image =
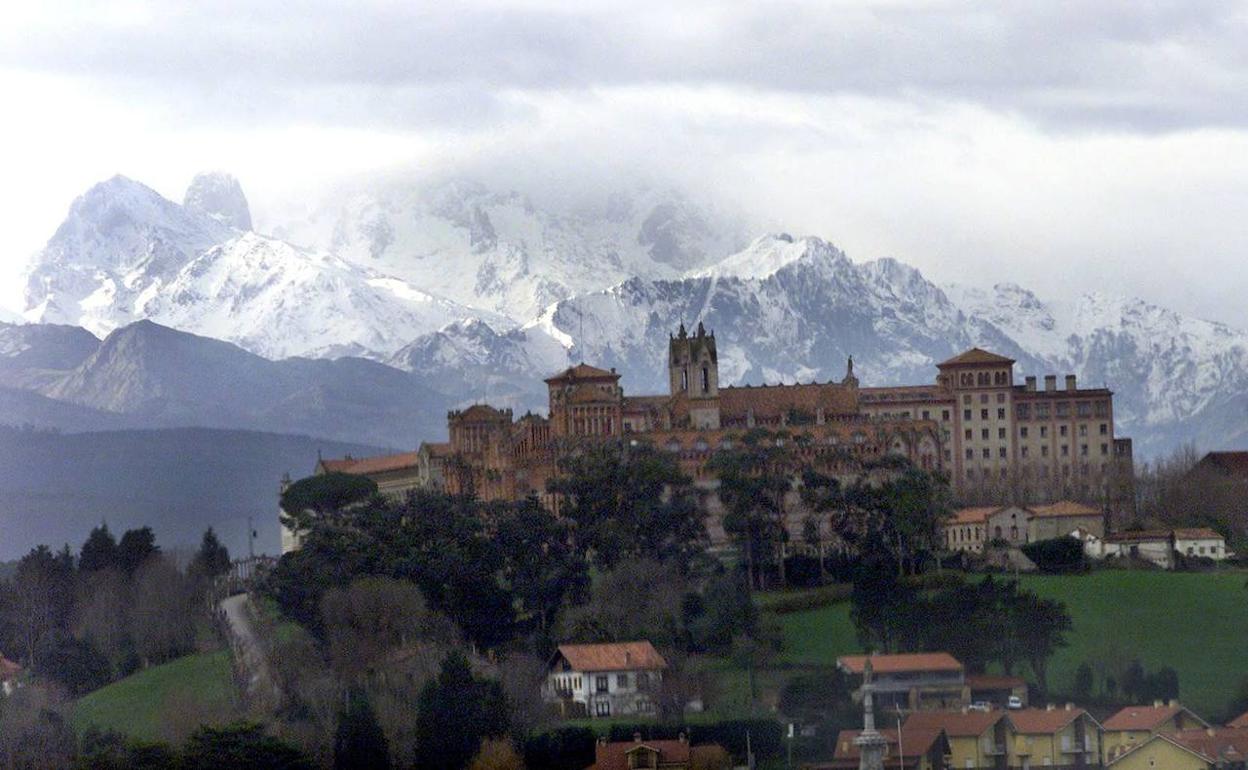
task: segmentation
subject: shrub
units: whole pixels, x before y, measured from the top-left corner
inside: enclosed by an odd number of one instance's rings
[[[1041,572],[1050,573],[1065,573],[1086,571],[1087,561],[1082,542],[1074,537],[1060,537],[1047,540],[1039,541],[1022,546],[1021,550],[1034,563]]]

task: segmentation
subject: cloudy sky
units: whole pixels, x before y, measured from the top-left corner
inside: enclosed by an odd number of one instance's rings
[[[7,7],[0,31],[0,166],[5,178],[0,188],[0,305],[17,305],[20,269],[57,226],[73,198],[95,181],[123,172],[177,199],[195,171],[224,168],[243,180],[261,228],[277,225],[284,207],[340,178],[400,168],[419,174],[463,168],[487,182],[548,191],[611,184],[632,175],[664,179],[741,207],[756,221],[832,239],[856,259],[896,256],[942,281],[1016,281],[1055,298],[1087,285],[1135,295],[1248,328],[1248,45],[1248,7],[1238,2],[924,2],[916,0],[794,3],[540,2],[120,2],[44,0]]]

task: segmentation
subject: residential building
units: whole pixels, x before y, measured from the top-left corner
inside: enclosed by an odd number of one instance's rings
[[[1009,770],[1009,748],[1014,736],[1014,729],[1005,711],[976,711],[964,709],[957,711],[928,711],[916,712],[906,717],[903,729],[916,729],[943,730],[949,743],[948,765],[952,768],[990,768],[994,770]]]
[[[1189,528],[1185,529],[1174,529],[1173,534],[1175,552],[1188,557],[1207,558],[1219,561],[1226,559],[1229,555],[1224,537],[1214,530],[1207,528]]]
[[[1207,723],[1177,701],[1172,700],[1168,702],[1156,701],[1150,706],[1131,706],[1123,708],[1104,721],[1104,739],[1107,758],[1112,758],[1158,734],[1173,734],[1194,728],[1202,729],[1209,727]]]
[[[724,754],[723,749],[716,744],[691,745],[684,732],[675,740],[644,740],[638,732],[632,741],[609,742],[601,737],[595,745],[595,762],[585,770],[687,770],[709,766],[710,761]]]
[[[886,742],[883,766],[888,769],[911,770],[949,770],[953,767],[946,761],[950,751],[949,741],[943,730],[923,727],[907,727],[904,723],[900,731],[896,728],[879,729],[879,734]],[[856,741],[862,730],[842,730],[838,735],[834,756],[830,762],[809,763],[803,766],[807,770],[858,770],[861,761],[860,748]]]
[[[1200,728],[1171,733],[1158,733],[1118,754],[1106,766],[1118,770],[1244,770],[1248,765],[1248,729],[1220,728]]]
[[[1108,535],[1102,540],[1103,556],[1125,559],[1135,559],[1150,562],[1165,569],[1171,569],[1175,566],[1173,532],[1169,530],[1139,530],[1120,532]]]
[[[1031,517],[1028,523],[1028,537],[1031,542],[1053,539],[1069,535],[1077,529],[1102,537],[1106,534],[1105,514],[1100,508],[1070,500],[1063,500],[1050,504],[1030,507]]]
[[[1045,767],[1077,769],[1094,768],[1101,766],[1101,725],[1083,709],[1067,703],[1064,708],[1050,705],[1045,708],[1028,708],[1009,712],[1009,719],[1014,728],[1015,735],[1011,753],[1010,766],[1028,770]]]
[[[944,535],[945,545],[948,550],[975,553],[982,553],[989,539],[987,535],[987,517],[1003,509],[998,505],[961,508],[955,511],[950,519],[942,525]]]
[[[966,686],[964,666],[947,652],[909,654],[871,655],[870,659],[874,678],[873,687],[876,708],[883,712],[959,708],[968,704],[969,691]],[[837,667],[852,677],[861,679],[865,673],[868,655],[853,655],[837,658]]]
[[[617,643],[560,645],[549,662],[547,678],[542,690],[545,701],[558,705],[563,715],[569,717],[605,717],[627,715],[650,714],[655,711],[654,696],[661,685],[667,662],[647,640]]]

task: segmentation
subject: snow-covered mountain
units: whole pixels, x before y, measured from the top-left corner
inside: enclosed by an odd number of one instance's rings
[[[543,376],[578,360],[618,368],[630,393],[662,392],[668,335],[681,323],[703,323],[717,332],[721,382],[739,384],[841,379],[849,354],[864,385],[930,382],[934,363],[976,344],[1017,358],[1017,375],[1075,372],[1085,384],[1113,387],[1119,432],[1135,437],[1142,457],[1191,439],[1203,448],[1231,447],[1248,439],[1248,335],[1224,325],[1191,318],[1140,300],[1093,292],[1048,303],[1018,285],[940,287],[906,264],[889,258],[857,263],[820,238],[767,234],[734,251],[738,228],[671,191],[649,188],[565,210],[539,208],[524,196],[457,181],[420,188],[374,186],[339,197],[266,236],[250,231],[245,198],[234,179],[220,174],[197,177],[181,206],[121,176],[95,186],[74,203],[67,219],[32,265],[27,286],[28,319],[77,324],[101,337],[139,318],[229,342],[267,358],[364,356],[399,374],[429,388],[437,404],[487,400],[522,408],[544,406]],[[109,395],[97,390],[74,404],[107,410]],[[337,424],[325,427],[341,438],[374,441],[377,435],[352,436]],[[22,367],[27,383],[46,384],[46,376]],[[109,387],[124,387],[121,370],[110,369]],[[41,398],[69,398],[69,393],[38,388]],[[382,398],[361,380],[361,398]],[[48,405],[22,403],[29,414]],[[11,377],[0,386],[24,387]]]
[[[357,355],[381,357],[391,354],[415,337],[467,317],[483,317],[500,326],[508,326],[507,318],[459,306],[392,276],[352,264],[327,253],[306,250],[248,230],[250,217],[240,186],[232,177],[217,174],[196,176],[181,206],[140,183],[119,176],[97,185],[73,203],[68,217],[29,269],[26,294],[30,321],[77,324],[101,336],[137,320],[151,320],[172,327],[233,342],[267,357]]]
[[[457,179],[426,186],[378,185],[346,192],[325,202],[305,219],[274,229],[284,239],[334,253],[352,263],[393,276],[460,303],[521,320],[532,318],[550,303],[583,293],[603,289],[631,277],[676,278],[689,269],[713,264],[742,246],[745,236],[739,220],[698,205],[672,188],[638,187],[606,196],[600,201],[575,207],[539,207],[519,192],[496,192],[476,183]]]

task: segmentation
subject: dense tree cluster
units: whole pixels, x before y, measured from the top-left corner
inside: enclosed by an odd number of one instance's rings
[[[37,674],[63,686],[71,694],[82,694],[139,668],[169,660],[193,650],[198,625],[204,618],[204,592],[214,577],[229,568],[229,556],[210,529],[205,535],[204,543],[185,573],[161,553],[151,529],[146,527],[126,531],[118,541],[104,524],[91,531],[76,560],[68,546],[55,553],[46,546],[38,546],[20,560],[11,578],[0,586],[0,646]]]
[[[1025,663],[1031,668],[1042,691],[1047,687],[1047,660],[1064,645],[1073,623],[1064,605],[1020,588],[1016,580],[996,580],[991,575],[981,580],[952,579],[947,586],[924,590],[899,579],[890,565],[865,566],[853,586],[851,615],[863,647],[882,652],[946,651],[965,664],[970,671],[981,672],[990,664],[999,664],[1008,675]]]

